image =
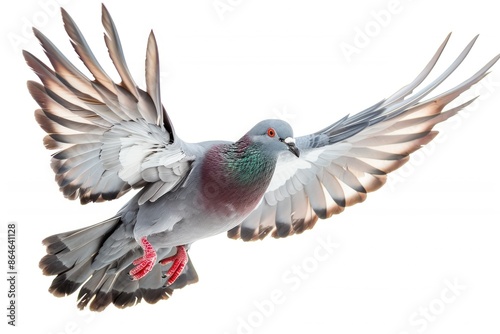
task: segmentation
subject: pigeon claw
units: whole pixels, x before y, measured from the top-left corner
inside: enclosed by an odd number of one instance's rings
[[[160,263],[162,265],[166,265],[172,262],[172,264],[168,271],[167,270],[166,276],[169,277],[167,281],[167,285],[173,284],[181,274],[185,267],[188,261],[187,253],[184,246],[177,246],[177,251],[175,255],[166,258],[161,260]]]
[[[141,257],[133,261],[134,268],[130,270],[129,274],[133,280],[138,280],[146,276],[152,269],[156,262],[157,255],[153,247],[149,242],[145,236],[141,240],[141,246],[143,249],[144,255]]]

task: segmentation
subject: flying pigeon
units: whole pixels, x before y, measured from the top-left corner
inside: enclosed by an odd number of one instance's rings
[[[450,36],[446,38],[425,68],[414,80],[386,99],[354,115],[348,115],[312,134],[294,138],[291,126],[282,120],[263,120],[234,142],[218,141],[187,143],[178,136],[160,98],[159,56],[154,33],[149,34],[145,63],[146,91],[140,89],[130,75],[116,28],[107,9],[103,5],[102,14],[106,47],[122,82],[114,82],[98,62],[76,24],[63,8],[62,18],[73,47],[93,78],[89,78],[74,65],[38,29],[33,29],[51,64],[52,69],[26,50],[22,54],[42,83],[28,81],[29,92],[41,108],[35,111],[36,120],[46,133],[44,143],[47,149],[56,150],[50,161],[60,189],[66,198],[79,199],[82,204],[109,201],[120,197],[131,189],[138,189],[137,194],[111,218],[91,226],[50,236],[43,240],[47,253],[39,263],[45,275],[56,275],[48,291],[57,296],[69,295],[79,290],[78,307],[102,312],[111,303],[120,308],[136,305],[143,299],[150,304],[169,298],[174,291],[199,280],[188,253],[190,245],[197,240],[225,232],[233,239],[258,240],[270,235],[279,239],[313,228],[318,218],[325,219],[341,212],[347,207],[365,200],[367,193],[379,189],[386,181],[387,175],[407,162],[410,154],[431,141],[437,134],[432,127],[456,114],[473,100],[445,110],[445,106],[484,77],[500,56],[496,56],[475,74],[454,88],[431,98],[426,97],[459,66],[471,49],[476,39],[472,40],[454,62],[436,79],[414,93],[434,67]]]

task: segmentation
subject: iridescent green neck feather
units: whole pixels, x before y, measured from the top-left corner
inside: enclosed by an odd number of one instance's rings
[[[274,172],[277,157],[267,154],[262,144],[253,142],[246,136],[237,142],[230,144],[216,145],[208,151],[201,166],[202,184],[202,201],[207,207],[217,211],[235,211],[241,214],[247,213],[253,209],[261,199],[267,188]]]

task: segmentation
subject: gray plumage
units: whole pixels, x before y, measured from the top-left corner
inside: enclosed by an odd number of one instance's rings
[[[445,106],[484,77],[500,56],[495,57],[472,76],[457,86],[437,96],[424,99],[453,72],[467,56],[476,39],[469,44],[447,70],[426,86],[419,88],[430,73],[448,42],[449,35],[428,64],[416,79],[388,98],[357,114],[345,117],[315,133],[293,139],[291,125],[279,120],[268,120],[258,123],[236,142],[214,141],[187,144],[178,137],[161,102],[158,47],[152,31],[148,39],[146,57],[146,90],[139,89],[130,75],[116,28],[107,10],[103,5],[102,22],[106,32],[105,43],[121,82],[116,84],[99,64],[82,34],[67,12],[62,10],[64,25],[75,51],[94,78],[88,78],[76,67],[38,30],[33,29],[51,63],[52,69],[27,51],[23,52],[25,59],[43,83],[28,81],[28,89],[40,108],[35,113],[36,119],[47,135],[44,139],[45,146],[56,151],[51,162],[59,186],[65,197],[80,200],[82,204],[117,199],[132,188],[140,190],[114,217],[93,226],[51,236],[43,240],[48,253],[39,263],[45,275],[57,275],[48,291],[57,296],[66,296],[79,290],[78,307],[101,311],[111,303],[119,307],[131,306],[143,300],[152,303],[168,298],[175,290],[197,281],[198,277],[189,257],[183,258],[183,251],[197,240],[224,232],[234,239],[257,240],[269,235],[279,238],[299,233],[313,227],[318,218],[324,219],[341,212],[347,207],[365,200],[368,193],[381,187],[386,181],[387,174],[407,162],[410,154],[435,138],[434,125],[451,117],[473,100],[445,111]]]

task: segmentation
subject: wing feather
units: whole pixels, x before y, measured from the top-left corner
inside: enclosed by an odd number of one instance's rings
[[[163,124],[162,113],[162,109],[160,89],[160,79],[159,75],[160,71],[159,66],[159,60],[158,49],[155,37],[153,31],[151,31],[148,41],[146,59],[146,77],[147,93],[151,98],[153,102],[156,109],[154,114],[144,114],[145,118],[148,118],[148,116],[152,116],[149,122],[156,122],[156,124]],[[156,115],[156,119],[154,118]]]
[[[94,77],[96,81],[100,83],[108,89],[108,90],[113,91],[114,87],[113,81],[104,70],[99,63],[76,24],[67,12],[62,7],[61,9],[64,26],[66,31],[71,40],[71,43],[76,53],[77,53],[84,64]]]
[[[113,21],[107,9],[103,3],[102,8],[102,23],[105,29],[106,33],[104,37],[106,46],[107,46],[110,57],[122,81],[123,86],[137,98],[138,98],[137,90],[137,86],[133,80],[125,60],[121,43],[117,30]]]
[[[28,90],[41,109],[35,110],[35,119],[47,134],[44,139],[46,148],[58,150],[52,155],[51,165],[56,175],[56,180],[64,196],[71,199],[79,198],[82,203],[111,200],[121,196],[133,187],[146,187],[140,202],[156,200],[184,181],[189,173],[193,156],[187,156],[185,150],[188,145],[184,143],[174,134],[173,127],[161,103],[160,93],[158,48],[152,32],[149,36],[146,55],[146,91],[138,88],[131,76],[123,53],[123,49],[114,23],[107,9],[102,6],[102,21],[105,31],[105,43],[114,66],[121,79],[121,83],[115,83],[99,63],[77,25],[65,10],[61,9],[64,26],[74,50],[94,79],[88,77],[66,58],[54,44],[38,30],[34,28],[34,34],[40,42],[50,63],[51,68],[27,51],[23,52],[26,61],[40,79],[42,84],[28,81]]]
[[[464,92],[487,75],[488,71],[499,59],[499,54],[469,78],[458,85],[434,97],[422,100],[428,95],[454,72],[467,56],[476,40],[477,36],[470,42],[454,61],[441,75],[419,90],[418,88],[431,72],[443,51],[449,39],[449,34],[430,61],[414,80],[389,97],[353,116],[347,115],[331,125],[313,134],[296,138],[296,143],[301,152],[300,159],[287,154],[279,157],[274,175],[263,199],[254,211],[239,225],[228,232],[228,237],[246,240],[256,240],[258,236],[272,235],[278,238],[302,232],[313,227],[318,218],[323,219],[342,212],[347,207],[364,201],[369,193],[382,187],[387,182],[387,174],[399,168],[409,160],[411,154],[432,140],[437,134],[433,127],[458,113],[462,109],[474,101],[473,99],[445,111],[446,106]]]

